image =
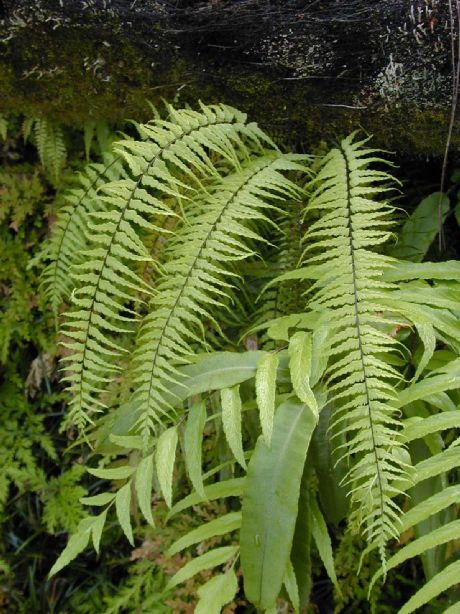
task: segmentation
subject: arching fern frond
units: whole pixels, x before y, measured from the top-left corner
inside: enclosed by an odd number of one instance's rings
[[[91,212],[87,230],[90,246],[84,255],[85,261],[75,267],[75,279],[80,286],[74,292],[73,299],[76,309],[68,314],[64,333],[74,340],[68,345],[73,354],[64,360],[70,363],[66,376],[72,396],[69,418],[81,428],[89,421],[88,414],[105,406],[99,397],[119,367],[116,363],[124,353],[119,340],[112,337],[123,335],[131,330],[135,314],[124,308],[136,292],[150,293],[149,285],[131,269],[136,262],[152,260],[142,241],[142,233],[154,230],[153,220],[158,217],[174,215],[167,201],[181,202],[203,187],[203,182],[220,175],[211,157],[221,160],[224,152],[234,150],[232,161],[239,167],[239,160],[249,156],[251,147],[260,142],[260,130],[254,125],[245,125],[245,115],[225,105],[207,106],[201,105],[201,112],[187,110],[174,112],[173,121],[158,120],[142,127],[144,141],[120,140],[113,148],[125,161],[130,169],[131,177],[105,184],[100,197],[105,205],[103,210]],[[250,147],[245,146],[241,135],[251,143]]]
[[[365,141],[356,141],[353,134],[327,155],[312,186],[313,192],[306,209],[306,216],[319,215],[306,231],[304,259],[308,253],[308,266],[299,271],[303,278],[317,280],[312,288],[313,294],[308,307],[317,317],[316,328],[327,327],[329,331],[329,362],[325,374],[330,398],[335,403],[334,434],[346,432],[348,441],[339,447],[350,468],[345,480],[352,502],[351,523],[361,528],[371,546],[378,547],[383,560],[386,540],[399,535],[398,526],[400,511],[394,500],[397,490],[393,483],[406,472],[399,452],[402,444],[395,386],[401,377],[388,359],[398,344],[389,333],[395,318],[385,316],[386,307],[382,307],[382,300],[390,296],[395,286],[381,281],[382,272],[391,266],[389,259],[375,252],[374,247],[385,243],[389,237],[391,206],[374,198],[386,191],[386,184],[391,178],[386,172],[372,169],[371,164],[380,161],[375,151],[364,147]]]
[[[122,157],[108,154],[104,163],[94,164],[89,164],[79,176],[79,186],[64,193],[65,203],[59,212],[57,221],[54,227],[48,250],[50,262],[42,274],[44,293],[49,302],[56,317],[60,306],[64,300],[68,300],[75,283],[70,274],[71,268],[81,260],[88,243],[87,225],[90,212],[103,210],[105,203],[98,196],[98,191],[105,183],[126,177]]]
[[[267,220],[264,211],[274,206],[268,203],[274,199],[287,198],[298,192],[296,186],[283,175],[282,171],[298,169],[298,165],[289,156],[273,153],[245,164],[240,171],[222,179],[208,195],[201,195],[189,203],[186,210],[187,220],[168,248],[168,258],[152,304],[153,309],[142,324],[134,357],[135,367],[134,375],[135,401],[141,407],[138,428],[146,438],[173,409],[165,397],[171,384],[181,380],[177,367],[187,361],[192,353],[192,344],[204,344],[203,326],[206,322],[219,328],[215,310],[223,309],[232,291],[231,283],[233,263],[253,255],[247,241],[258,241],[262,238],[250,228],[250,223]]]

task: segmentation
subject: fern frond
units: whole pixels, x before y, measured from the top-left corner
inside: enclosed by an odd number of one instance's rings
[[[395,386],[401,377],[385,358],[396,350],[396,341],[384,330],[391,323],[383,314],[382,300],[390,296],[395,286],[381,281],[382,272],[390,266],[390,260],[374,251],[374,247],[385,243],[391,235],[389,231],[391,206],[374,198],[386,191],[386,184],[391,178],[386,172],[375,170],[370,166],[373,162],[381,162],[375,151],[364,147],[365,141],[356,141],[352,134],[326,156],[317,176],[312,184],[313,192],[306,209],[306,215],[319,214],[319,219],[311,224],[305,235],[304,258],[309,253],[308,266],[303,269],[303,277],[317,280],[312,287],[313,295],[308,308],[317,315],[317,328],[327,325],[329,332],[329,364],[325,373],[330,399],[335,401],[334,431],[347,432],[347,442],[339,447],[350,468],[345,479],[352,503],[351,523],[361,528],[369,543],[378,548],[383,560],[386,541],[399,535],[398,527],[400,511],[393,499],[398,492],[393,483],[406,472],[399,453],[402,443],[397,415],[397,396]]]
[[[292,201],[283,206],[282,214],[277,224],[280,232],[272,240],[277,249],[275,255],[267,261],[263,281],[267,284],[283,271],[295,269],[301,257],[303,232],[302,225],[302,201]],[[269,286],[260,293],[256,301],[257,308],[253,313],[251,324],[247,333],[263,328],[265,324],[279,317],[293,313],[302,309],[304,301],[302,296],[305,289],[300,283],[284,283],[280,282]],[[270,349],[276,346],[267,334],[263,333],[260,340],[262,349]]]
[[[64,196],[66,202],[59,212],[48,248],[50,262],[42,274],[44,294],[49,302],[54,314],[57,318],[58,310],[63,301],[68,300],[75,283],[69,273],[74,265],[83,259],[83,253],[88,244],[87,225],[90,211],[98,211],[104,208],[104,202],[98,198],[98,191],[106,183],[126,176],[121,157],[108,154],[104,164],[89,164],[79,178],[80,186],[66,192]]]
[[[247,242],[262,239],[249,226],[250,222],[266,220],[265,211],[273,206],[268,203],[275,198],[285,198],[297,191],[295,185],[282,175],[282,171],[295,169],[299,166],[278,152],[250,161],[238,172],[224,178],[207,197],[192,200],[187,206],[187,218],[191,220],[177,234],[168,250],[169,259],[164,266],[164,274],[157,287],[158,291],[152,301],[153,310],[145,319],[142,325],[134,358],[136,365],[134,373],[135,400],[142,408],[138,426],[144,437],[155,431],[157,424],[163,422],[173,409],[165,397],[171,384],[181,381],[177,366],[186,362],[192,353],[192,344],[204,345],[203,321],[220,328],[215,315],[215,310],[223,309],[232,291],[233,264],[254,254]]]
[[[220,175],[210,155],[219,157],[232,149],[232,162],[240,166],[239,156],[248,158],[250,149],[244,145],[241,135],[254,146],[260,143],[260,131],[256,126],[244,124],[245,115],[224,105],[207,107],[202,105],[201,112],[188,111],[174,111],[173,121],[158,120],[143,126],[144,141],[120,141],[114,145],[114,150],[124,159],[130,170],[132,177],[107,183],[101,191],[100,199],[104,202],[104,210],[91,212],[87,228],[90,247],[84,254],[85,261],[75,267],[75,280],[81,285],[73,292],[74,311],[68,314],[64,333],[74,341],[68,345],[73,353],[66,361],[70,363],[66,376],[72,396],[69,417],[81,429],[90,419],[88,413],[101,410],[104,406],[100,396],[120,367],[117,363],[124,351],[119,339],[132,330],[136,315],[124,306],[133,298],[133,293],[152,294],[149,284],[132,270],[138,262],[153,262],[142,240],[143,232],[162,231],[151,222],[157,218],[175,215],[167,202],[182,202],[202,188],[202,182]]]
[[[59,184],[61,172],[66,160],[67,154],[62,128],[58,125],[45,118],[37,118],[35,121],[34,130],[35,140],[40,160],[44,169],[49,172],[54,184]]]
[[[453,514],[449,522],[445,517],[442,525],[428,532],[422,532],[420,536],[397,551],[387,562],[387,568],[392,569],[410,559],[424,554],[429,550],[460,539],[460,522]],[[453,483],[411,507],[401,518],[401,532],[415,529],[416,533],[419,526],[436,515],[460,503],[460,485]],[[421,461],[414,466],[410,481],[406,485],[411,488],[429,478],[437,477],[445,479],[446,472],[452,472],[453,476],[460,467],[460,447],[454,442],[450,447]],[[399,612],[408,614],[417,608],[427,604],[441,593],[458,583],[458,560],[457,563],[445,564],[443,568],[426,583],[403,607]],[[450,429],[454,426],[460,429],[460,409],[444,414],[406,420],[403,433],[407,442],[429,436],[436,431]],[[371,581],[370,590],[382,574],[384,570],[379,570]]]

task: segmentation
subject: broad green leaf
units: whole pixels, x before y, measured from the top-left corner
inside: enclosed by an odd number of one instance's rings
[[[246,462],[244,456],[242,441],[241,422],[241,400],[239,392],[239,385],[228,388],[221,389],[222,422],[225,435],[230,448],[234,456],[241,466],[246,470]]]
[[[458,602],[453,604],[445,610],[444,610],[443,614],[460,614],[460,601]],[[459,220],[460,218],[460,213],[458,216]]]
[[[460,261],[450,260],[452,261],[436,262],[416,263],[405,261],[395,261],[391,263],[391,267],[385,270],[383,274],[383,280],[389,282],[404,281],[414,279],[424,279],[428,280],[433,279],[457,280],[460,279]]]
[[[97,553],[99,553],[100,542],[102,534],[106,519],[108,508],[107,508],[96,517],[94,523],[92,527],[92,539],[94,548]]]
[[[80,503],[85,504],[83,505],[103,506],[111,502],[115,497],[117,493],[112,493],[104,492],[106,493],[101,493],[97,495],[89,497],[83,497],[79,499]]]
[[[226,534],[240,528],[241,524],[241,512],[231,512],[208,522],[189,532],[171,545],[167,552],[169,557],[192,545],[213,537]]]
[[[157,443],[157,447],[155,456],[155,460],[158,479],[163,496],[168,506],[171,507],[172,503],[172,483],[174,467],[178,438],[177,427],[174,426],[164,431],[160,436]]]
[[[318,425],[314,432],[311,447],[311,457],[318,479],[318,492],[322,508],[328,522],[337,525],[347,516],[349,501],[343,484],[343,480],[346,474],[346,466],[343,460],[338,463],[338,454],[334,454],[331,442],[334,431],[330,430],[333,411],[333,403],[327,403],[320,413]],[[346,435],[344,433],[333,439],[337,447],[344,443]]]
[[[289,352],[290,360],[289,364],[292,384],[295,392],[299,399],[308,405],[317,417],[319,413],[317,402],[309,383],[311,370],[312,348],[312,338],[311,333],[302,331],[294,334],[291,338],[289,344]]]
[[[182,401],[195,395],[205,392],[230,387],[243,382],[254,377],[256,372],[257,362],[266,353],[262,351],[252,351],[243,353],[229,352],[221,352],[199,355],[193,364],[183,367],[180,371],[185,376],[180,385],[170,388],[171,397],[170,402],[177,405],[178,400]]]
[[[302,612],[310,600],[310,596],[312,584],[311,543],[311,532],[312,524],[310,504],[311,493],[310,490],[311,486],[310,483],[312,471],[309,460],[311,455],[309,454],[305,463],[300,488],[298,507],[293,543],[290,557],[296,577],[296,584],[298,588],[299,600],[299,607]]]
[[[102,479],[113,480],[120,480],[129,478],[134,472],[136,468],[124,465],[119,467],[106,469],[104,468],[87,468],[88,473]]]
[[[238,582],[234,571],[232,569],[223,574],[215,576],[199,588],[197,592],[200,599],[194,611],[195,614],[220,614],[222,608],[234,599],[238,589]]]
[[[245,478],[234,478],[222,482],[218,482],[204,487],[204,498],[197,493],[192,493],[183,499],[177,502],[170,510],[166,518],[168,520],[175,515],[192,506],[205,502],[215,500],[220,498],[235,497],[239,497],[242,495],[245,482]]]
[[[460,427],[460,410],[459,410],[433,415],[426,418],[414,419],[410,419],[405,422],[402,433],[406,441],[414,440],[443,430]]]
[[[414,474],[411,478],[412,482],[415,484],[432,477],[451,470],[460,465],[460,447],[450,448],[420,462],[415,465]]]
[[[292,544],[297,514],[300,484],[306,456],[311,436],[316,424],[316,418],[308,406],[293,400],[287,400],[281,405],[276,413],[271,448],[267,447],[262,437],[258,439],[256,447],[248,467],[248,471],[242,509],[242,526],[240,535],[241,549],[241,562],[243,571],[246,597],[260,609],[267,609],[273,606],[282,586]]]
[[[391,570],[409,559],[416,557],[437,546],[460,538],[460,520],[456,520],[434,530],[430,533],[420,537],[409,543],[401,549],[387,561],[387,571]],[[371,583],[370,590],[378,578],[382,576],[384,570],[380,569],[374,576]]]
[[[185,464],[191,481],[195,489],[200,496],[204,497],[204,490],[202,472],[202,449],[203,433],[206,420],[206,407],[204,402],[198,402],[189,409],[188,414],[184,437]]]
[[[287,567],[284,580],[284,584],[295,613],[297,614],[299,613],[300,605],[299,590],[297,584],[296,575],[292,564],[290,560],[288,560]]]
[[[90,538],[90,529],[85,531],[80,531],[70,537],[66,546],[52,567],[49,573],[49,577],[52,577],[79,555],[88,545]]]
[[[198,573],[206,569],[210,569],[227,562],[231,557],[235,556],[239,548],[235,546],[227,546],[213,549],[200,556],[193,559],[187,563],[170,579],[165,588],[166,592],[179,584],[186,581]]]
[[[127,482],[116,494],[115,503],[117,518],[124,533],[131,545],[134,545],[134,543],[130,518],[131,490],[131,482]]]
[[[267,353],[262,351],[250,351],[245,353],[229,352],[214,352],[211,356],[209,353],[197,355],[193,363],[179,368],[180,378],[180,384],[174,385],[166,384],[169,394],[165,393],[165,401],[176,407],[180,406],[187,398],[206,392],[230,387],[248,380],[255,376],[258,361]],[[109,436],[112,432],[121,435],[127,435],[136,423],[142,409],[139,403],[128,402],[122,405],[109,417],[98,433],[97,449],[101,451],[108,449]]]
[[[416,507],[418,504],[431,499],[435,494],[443,491],[446,484],[443,474],[432,476],[415,484],[408,492],[408,494],[411,505]],[[437,547],[429,549],[421,553],[421,559],[426,580],[430,579],[443,568],[446,554],[445,545],[440,545]],[[415,537],[420,538],[430,534],[450,521],[448,509],[432,514],[414,527]],[[424,440],[418,439],[409,443],[409,451],[412,463],[416,466],[420,463],[436,455],[438,451],[429,449]],[[433,438],[434,434],[429,436],[429,440]]]
[[[279,362],[278,355],[273,353],[268,353],[260,359],[257,365],[255,384],[259,414],[262,431],[266,444],[270,447],[273,429],[273,425],[275,410],[276,382],[276,375]]]
[[[441,592],[445,591],[458,583],[460,576],[460,561],[455,561],[442,570],[441,572],[427,582],[401,609],[398,614],[410,614],[430,601],[438,596]]]
[[[460,500],[460,485],[452,485],[433,495],[428,499],[422,501],[407,511],[403,516],[401,520],[401,532],[405,531],[440,511],[456,503]]]
[[[136,491],[139,507],[147,522],[153,527],[155,526],[154,520],[152,514],[152,500],[153,468],[154,466],[153,453],[141,460],[136,471],[135,482]]]
[[[310,386],[312,387],[316,385],[323,375],[328,363],[330,348],[330,329],[326,326],[320,326],[314,330],[312,337],[312,355],[315,360],[311,363],[310,376]]]
[[[424,399],[428,396],[449,390],[453,390],[459,388],[460,369],[460,360],[458,359],[445,367],[444,372],[433,374],[400,391],[398,397],[398,405],[402,407],[418,399]]]
[[[417,262],[421,262],[424,258],[430,246],[437,235],[439,230],[438,208],[441,203],[443,220],[449,209],[449,200],[447,196],[439,192],[435,192],[423,199],[406,221],[398,234],[398,240],[396,246],[391,250],[390,255],[396,258],[403,260]]]
[[[114,434],[110,434],[109,438],[112,442],[121,447],[129,449],[136,449],[140,450],[143,446],[143,440],[141,436],[122,436]]]
[[[334,558],[330,536],[325,521],[317,503],[316,498],[312,496],[310,499],[312,516],[312,534],[322,561],[330,579],[340,595],[341,593],[336,574],[334,563]]]
[[[444,412],[448,412],[457,411],[457,407],[455,403],[446,392],[440,392],[435,394],[429,395],[424,399],[425,403]]]

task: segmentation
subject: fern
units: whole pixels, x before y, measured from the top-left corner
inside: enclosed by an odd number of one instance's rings
[[[305,608],[310,590],[311,547],[314,541],[331,581],[337,583],[330,538],[317,499],[318,490],[326,518],[331,517],[320,476],[331,475],[332,456],[318,453],[327,435],[340,465],[342,499],[347,491],[352,505],[347,519],[352,530],[361,532],[368,542],[365,554],[376,548],[382,561],[381,574],[429,547],[440,548],[459,533],[458,521],[428,532],[420,525],[458,501],[458,489],[453,483],[421,503],[414,494],[422,481],[434,479],[445,486],[458,469],[458,356],[460,349],[458,265],[407,263],[382,254],[391,235],[393,207],[385,199],[395,180],[381,168],[384,159],[352,134],[316,164],[305,190],[291,181],[298,171],[305,173],[304,157],[283,154],[241,113],[223,105],[177,111],[169,107],[169,117],[136,126],[142,140],[124,139],[115,143],[111,167],[89,166],[60,217],[43,283],[54,310],[71,295],[73,305],[64,323],[66,380],[71,394],[69,417],[94,444],[100,463],[87,468],[90,475],[113,484],[111,490],[83,498],[80,503],[100,509],[97,515],[82,518],[50,574],[54,574],[86,548],[91,538],[98,552],[103,528],[112,509],[131,545],[137,537],[130,519],[137,505],[146,521],[153,526],[152,491],[160,491],[172,515],[215,498],[236,497],[243,504],[184,535],[170,548],[170,554],[240,529],[241,562],[246,594],[255,605],[271,612],[284,584],[295,610]],[[168,591],[202,571],[223,565],[227,568],[200,589],[197,611],[218,610],[238,589],[233,569],[240,565],[238,545],[202,550],[167,582]],[[261,342],[275,352],[215,352],[216,348],[229,348],[247,322],[246,311],[254,322],[251,332],[267,330]],[[440,571],[438,589],[432,579],[401,611],[406,614],[453,585],[457,563],[449,561]],[[145,601],[143,580],[134,579],[110,606],[126,609],[131,591]],[[388,542],[414,527],[417,539],[386,560]],[[175,485],[186,471],[194,491],[173,506]],[[253,303],[263,281],[289,268],[268,286],[257,313]],[[308,198],[302,221],[291,211],[305,194]],[[426,458],[417,457],[413,441],[426,440]],[[446,429],[445,450],[434,435]],[[339,520],[347,514],[347,504],[340,502]],[[218,460],[205,474],[201,464]],[[95,431],[84,428],[94,420]],[[104,418],[96,415],[110,406]]]
[[[143,407],[139,425],[144,437],[155,428],[155,421],[161,422],[171,408],[164,396],[170,382],[175,383],[179,378],[176,366],[185,362],[192,353],[190,342],[203,343],[202,324],[207,321],[219,328],[214,312],[225,307],[224,298],[232,291],[229,283],[232,263],[246,258],[253,253],[243,240],[261,240],[248,226],[247,221],[260,221],[267,219],[264,211],[270,208],[265,199],[286,197],[296,190],[295,186],[279,172],[296,169],[296,164],[280,154],[273,154],[248,163],[236,174],[224,178],[208,196],[194,200],[187,206],[186,213],[194,223],[185,226],[174,238],[168,251],[168,261],[164,267],[164,276],[157,286],[157,293],[152,302],[154,309],[145,319],[140,330],[135,356],[136,369],[134,375],[135,401]]]
[[[52,180],[55,185],[59,185],[62,169],[66,160],[67,154],[62,127],[45,118],[37,118],[34,122],[34,133],[36,145],[42,166],[49,173]]]
[[[100,187],[109,181],[114,181],[125,176],[121,158],[108,153],[104,164],[89,164],[79,178],[80,187],[67,191],[65,195],[65,205],[60,209],[58,219],[53,230],[52,237],[48,245],[48,259],[52,261],[43,272],[43,285],[45,294],[56,317],[59,308],[63,302],[68,300],[75,283],[69,273],[73,266],[83,258],[83,252],[87,248],[88,238],[87,225],[90,212],[103,209],[104,204],[98,196],[98,191]]]
[[[456,540],[460,539],[460,521],[453,515],[440,526],[422,534],[402,548],[388,560],[387,566],[389,570],[416,556],[420,556],[432,549]],[[420,525],[441,512],[451,509],[453,505],[460,505],[460,486],[454,481],[450,486],[446,485],[441,491],[411,507],[401,518],[401,532],[417,529]],[[428,478],[443,477],[447,472],[454,476],[460,467],[460,449],[458,439],[445,449],[416,464],[409,485],[412,488]],[[448,562],[422,587],[410,598],[400,611],[400,614],[409,614],[419,607],[427,604],[441,593],[458,583],[458,562]],[[403,433],[407,443],[424,437],[428,437],[447,428],[460,428],[460,410],[456,409],[446,414],[429,416],[424,418],[407,419]],[[379,571],[373,578],[370,589],[383,572]]]
[[[349,521],[362,529],[370,545],[377,545],[384,561],[386,543],[391,538],[397,537],[400,511],[393,499],[397,492],[394,481],[406,472],[400,453],[402,442],[399,432],[401,425],[397,417],[397,395],[395,387],[402,377],[391,365],[390,355],[397,350],[397,342],[383,329],[395,323],[393,317],[379,313],[387,311],[381,300],[392,296],[395,286],[381,281],[381,274],[391,266],[390,260],[371,249],[388,241],[391,207],[375,198],[386,191],[385,185],[391,178],[386,172],[375,170],[369,164],[381,160],[375,157],[375,150],[367,149],[352,135],[328,154],[311,186],[312,194],[305,212],[307,218],[319,212],[320,217],[310,225],[305,235],[306,246],[303,258],[310,264],[299,272],[304,279],[316,279],[308,308],[317,317],[316,332],[326,327],[328,331],[329,363],[325,373],[329,397],[336,405],[333,423],[336,437],[343,432],[347,432],[347,441],[342,446],[342,454],[350,466],[345,482],[351,497],[353,511]]]
[[[120,368],[115,363],[124,351],[120,344],[112,340],[110,336],[128,333],[135,314],[120,315],[124,303],[130,300],[132,291],[140,291],[144,296],[153,293],[148,284],[128,267],[137,262],[153,262],[139,235],[146,230],[151,231],[156,229],[150,220],[156,216],[168,216],[175,215],[165,200],[172,199],[182,202],[186,192],[192,193],[201,186],[199,175],[210,177],[218,175],[218,171],[206,152],[207,148],[235,164],[239,164],[235,151],[238,146],[248,155],[239,134],[248,135],[255,144],[259,142],[260,131],[254,126],[245,125],[243,115],[225,106],[203,107],[201,113],[189,111],[171,112],[174,121],[160,121],[146,125],[140,130],[151,140],[142,142],[121,141],[114,148],[126,161],[134,177],[105,184],[101,198],[108,206],[106,211],[91,212],[87,230],[91,237],[91,247],[85,254],[86,261],[75,268],[75,279],[82,285],[74,292],[73,299],[77,309],[69,314],[65,333],[75,341],[69,346],[74,351],[67,377],[73,397],[69,417],[80,429],[90,420],[89,413],[105,406],[99,397],[112,376]],[[191,183],[187,186],[179,177],[183,173]]]

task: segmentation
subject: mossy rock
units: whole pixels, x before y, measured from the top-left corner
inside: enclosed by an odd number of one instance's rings
[[[291,143],[300,144],[332,139],[359,127],[373,134],[378,145],[410,155],[442,155],[449,124],[452,72],[450,64],[450,25],[446,4],[438,0],[356,0],[337,9],[337,2],[326,0],[310,10],[306,1],[279,2],[258,0],[193,2],[182,0],[176,3],[157,0],[95,0],[90,3],[67,3],[57,0],[5,0],[0,27],[3,51],[0,60],[0,113],[19,112],[31,117],[46,116],[65,124],[80,125],[83,121],[101,119],[116,121],[126,118],[146,119],[150,113],[147,100],[158,106],[164,98],[177,104],[222,101],[240,108],[274,134]],[[456,125],[451,146],[459,148],[460,134]]]

